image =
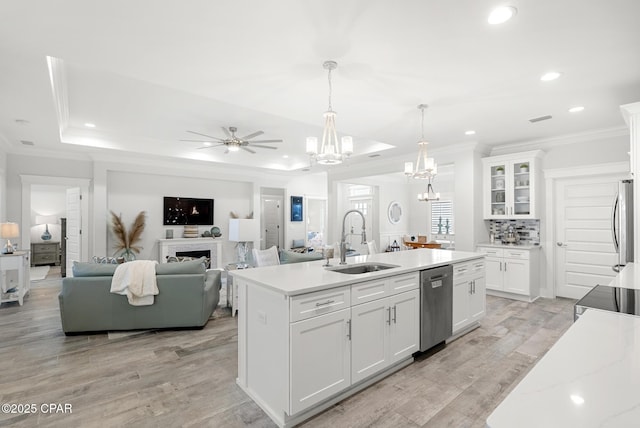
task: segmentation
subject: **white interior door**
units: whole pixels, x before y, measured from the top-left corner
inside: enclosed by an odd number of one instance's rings
[[[67,232],[66,237],[62,237],[66,240],[66,270],[67,276],[73,276],[72,272],[73,261],[81,261],[81,226],[82,222],[81,213],[81,193],[80,188],[68,188],[66,191],[66,206]]]
[[[608,284],[616,274],[612,269],[617,260],[612,238],[611,227],[612,206],[617,190],[617,182],[624,177],[618,173],[593,177],[559,179],[555,181],[555,240],[554,244],[556,273],[555,282],[557,296],[579,299],[597,284]]]
[[[283,205],[283,199],[279,197],[270,197],[262,197],[262,218],[261,243],[260,248],[263,249],[269,248],[275,245],[279,248],[281,247],[284,240],[283,234],[284,230]]]

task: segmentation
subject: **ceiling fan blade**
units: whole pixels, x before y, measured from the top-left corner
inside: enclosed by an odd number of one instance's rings
[[[185,131],[187,132],[198,135],[202,136],[216,140],[220,141],[224,141],[224,140],[217,137],[215,137],[205,134],[200,133],[193,131]]]
[[[251,141],[251,144],[258,143],[279,143],[284,141],[280,139],[277,140],[257,140]]]
[[[263,134],[265,132],[261,131],[257,131],[253,133],[248,135],[241,138],[243,140],[248,140],[252,138],[256,137]]]
[[[250,149],[246,147],[241,147],[242,149],[251,153],[253,154],[257,153],[255,151]]]
[[[251,147],[263,148],[272,149],[277,149],[277,147],[269,146],[259,145],[255,144],[251,144]]]
[[[232,135],[228,129],[224,127],[222,127],[222,129],[225,134],[229,139],[230,137],[231,139]]]
[[[207,149],[217,147],[225,144],[221,143],[219,144],[213,145],[200,147],[196,148],[199,150],[203,149]]]
[[[209,140],[204,140],[188,139],[182,139],[178,141],[185,142],[212,142]]]

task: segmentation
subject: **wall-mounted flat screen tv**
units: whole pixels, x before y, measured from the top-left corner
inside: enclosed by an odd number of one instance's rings
[[[166,225],[214,225],[213,211],[214,207],[214,199],[204,199],[180,197],[164,197],[163,224]]]

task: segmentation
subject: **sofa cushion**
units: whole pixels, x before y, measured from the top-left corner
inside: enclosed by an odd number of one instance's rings
[[[203,274],[206,270],[205,266],[206,260],[206,256],[198,259],[176,263],[161,263],[156,266],[156,275],[163,275],[186,274]]]
[[[114,273],[118,265],[117,264],[97,263],[91,263],[74,261],[72,269],[73,275],[75,277],[83,277],[106,276],[113,276]]]
[[[280,263],[284,264],[291,263],[307,262],[308,261],[321,260],[323,257],[321,253],[312,252],[310,253],[299,253],[285,250],[281,250],[279,255],[280,259]]]

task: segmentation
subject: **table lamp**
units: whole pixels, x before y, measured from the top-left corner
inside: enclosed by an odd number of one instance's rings
[[[10,239],[19,237],[19,227],[17,223],[6,222],[8,223],[0,223],[0,238],[7,239],[7,244],[3,247],[2,252],[4,254],[11,254],[14,252],[14,248],[10,241]]]
[[[238,267],[247,267],[246,259],[246,255],[248,251],[248,243],[259,240],[259,225],[257,219],[229,219],[229,241],[233,241],[238,242]]]
[[[45,232],[41,236],[41,240],[46,241],[51,240],[52,236],[48,228],[48,224],[53,224],[57,223],[57,217],[54,215],[39,215],[34,219],[37,225],[45,224]]]

